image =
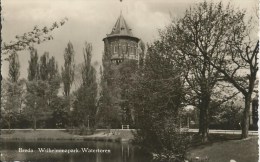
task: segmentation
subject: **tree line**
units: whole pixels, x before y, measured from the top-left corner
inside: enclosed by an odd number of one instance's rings
[[[92,49],[92,45],[86,42],[83,55],[84,57],[84,62],[78,65],[79,69],[81,83],[79,87],[72,92],[72,84],[74,80],[75,66],[75,60],[74,62],[75,52],[72,44],[70,41],[64,51],[64,66],[62,66],[60,73],[58,64],[54,56],[50,57],[48,52],[44,52],[44,54],[40,56],[35,48],[30,48],[30,59],[28,62],[28,74],[27,79],[20,79],[20,64],[18,54],[14,51],[9,57],[9,69],[8,78],[2,81],[2,96],[1,100],[2,118],[2,127],[9,128],[59,128],[87,126],[87,118],[89,118],[92,126],[94,124],[92,119],[96,111],[97,89],[96,72],[95,68],[91,65]]]

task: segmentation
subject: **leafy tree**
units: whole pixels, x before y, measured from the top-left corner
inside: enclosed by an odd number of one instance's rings
[[[24,81],[19,79],[20,73],[20,65],[18,56],[16,52],[13,52],[9,57],[9,76],[7,80],[2,84],[3,91],[1,101],[3,105],[2,108],[3,108],[2,112],[4,121],[7,123],[9,130],[11,127],[12,122],[17,119],[16,118],[17,114],[21,112],[23,99],[22,98],[24,91],[23,89]]]
[[[2,80],[1,89],[1,113],[3,125],[5,125],[6,124],[8,129],[11,129],[15,124],[17,120],[17,115],[19,115],[21,113],[22,109],[23,98],[24,90],[24,80],[20,80],[16,83],[14,83],[9,80]]]
[[[235,104],[234,101],[229,101],[217,107],[216,108],[213,104],[210,110],[211,118],[212,118],[211,121],[210,127],[214,129],[222,129],[229,130],[236,129],[240,129],[240,125],[242,116],[242,112],[243,108],[241,106],[239,101],[237,100],[239,103],[240,104]]]
[[[184,81],[181,74],[182,73],[179,66],[165,56],[167,51],[161,49],[160,41],[157,41],[148,47],[144,68],[141,71],[135,80],[130,92],[130,99],[131,107],[135,108],[134,114],[137,133],[135,137],[135,141],[140,144],[151,152],[155,154],[157,159],[161,161],[180,161],[184,159],[184,155],[189,143],[187,134],[181,130],[180,123],[180,115],[183,110],[185,97]]]
[[[49,54],[46,52],[41,56],[39,62],[38,59],[37,50],[31,50],[31,58],[29,62],[28,75],[27,89],[26,102],[27,108],[26,113],[32,118],[34,130],[37,126],[37,120],[41,119],[44,120],[49,119],[56,106],[55,101],[58,97],[57,98],[58,91],[60,87],[60,79],[58,71],[58,66],[56,61],[54,57],[49,58]]]
[[[23,51],[21,50],[29,49],[33,49],[33,44],[37,43],[38,44],[39,44],[48,40],[52,40],[53,38],[50,34],[53,30],[60,27],[64,25],[68,19],[66,17],[58,22],[54,22],[52,26],[48,27],[46,26],[42,28],[40,28],[37,26],[34,27],[32,31],[25,33],[22,35],[16,35],[15,40],[13,40],[8,43],[6,43],[4,42],[1,48],[2,54],[4,55],[11,54],[14,52]]]
[[[146,48],[144,42],[141,40],[139,43],[140,50],[139,57],[139,65],[142,66],[144,65],[145,54],[146,50],[145,52]]]
[[[32,49],[31,51],[30,49],[30,60],[28,62],[29,65],[28,70],[28,81],[30,81],[37,80],[39,77],[39,71],[38,58],[38,54],[36,49]]]
[[[72,43],[70,42],[69,42],[66,49],[65,48],[64,58],[65,62],[64,63],[64,67],[62,67],[62,80],[64,88],[64,92],[65,96],[69,96],[71,88],[71,86],[74,80],[74,73],[75,69],[74,56],[75,54]]]
[[[46,88],[47,90],[47,85],[44,81],[40,80],[36,81],[35,80],[27,83],[27,87],[26,104],[26,113],[31,119],[33,123],[33,127],[35,131],[37,127],[37,122],[42,116],[43,118],[43,112],[46,112],[47,108],[46,107],[47,104],[45,99],[44,101],[43,98]]]
[[[48,73],[49,72],[48,69],[49,71],[48,67],[49,53],[47,52],[43,52],[45,53],[41,56],[39,62],[40,60],[39,65],[39,79],[44,81],[48,80],[48,76],[49,78]]]
[[[16,52],[14,52],[10,55],[9,60],[9,80],[14,83],[17,83],[20,75],[20,65],[18,56]]]
[[[118,99],[117,95],[120,94],[119,89],[118,83],[114,81],[119,80],[117,73],[114,72],[118,70],[116,70],[114,65],[112,65],[111,60],[111,53],[110,48],[106,48],[104,53],[103,55],[102,62],[103,68],[101,75],[100,87],[101,87],[100,97],[98,103],[98,124],[102,127],[106,127],[110,128],[111,127],[116,128],[120,127],[121,121],[122,120],[121,115],[121,109],[119,105],[118,104]]]
[[[118,88],[119,86],[120,88],[120,97],[119,104],[121,108],[122,124],[126,125],[130,125],[130,127],[133,127],[134,125],[134,116],[133,112],[134,110],[130,105],[130,97],[131,97],[129,92],[130,92],[134,82],[137,76],[138,66],[138,62],[135,60],[126,60],[123,62],[119,64],[121,65],[117,65],[118,67],[119,75],[117,79]]]
[[[84,127],[88,126],[88,128],[92,127],[96,124],[95,123],[97,108],[96,104],[97,96],[97,87],[96,76],[96,72],[95,68],[91,65],[92,51],[92,45],[86,42],[85,45],[84,53],[83,54],[84,58],[84,62],[81,69],[82,83],[82,84],[79,89],[75,92],[76,94],[76,98],[74,104],[74,113],[76,113],[78,118],[78,123],[81,123]]]
[[[49,106],[51,110],[53,110],[52,103],[57,99],[59,90],[60,88],[61,79],[60,74],[58,69],[58,65],[57,61],[56,61],[54,56],[53,56],[49,59],[48,64],[48,80],[49,88],[47,92],[48,100],[48,106]]]
[[[161,36],[163,44],[163,48],[167,48],[169,59],[173,60],[177,63],[183,66],[183,70],[186,72],[185,76],[188,86],[192,89],[190,97],[195,96],[195,105],[200,109],[199,126],[199,132],[202,136],[202,141],[207,141],[209,120],[209,109],[212,101],[212,97],[217,95],[217,87],[221,92],[224,88],[220,88],[219,84],[230,86],[226,83],[222,84],[225,79],[219,70],[218,70],[208,61],[207,56],[215,64],[219,61],[215,58],[221,53],[226,53],[228,40],[234,38],[230,31],[231,28],[236,27],[240,25],[239,21],[241,17],[241,13],[236,13],[230,10],[230,5],[225,9],[221,2],[217,4],[204,2],[198,4],[193,8],[186,10],[184,17],[172,23],[165,31],[161,32]],[[229,99],[236,95],[237,92],[232,93],[229,98]]]
[[[53,109],[52,117],[49,124],[51,126],[49,127],[58,128],[66,128],[66,127],[69,123],[69,114],[66,108],[66,99],[65,99],[62,97],[55,97],[55,100],[52,101],[52,111]]]
[[[257,63],[257,54],[259,50],[259,45],[258,41],[251,41],[250,36],[251,22],[245,22],[245,11],[238,10],[236,11],[228,4],[225,8],[221,2],[216,4],[204,2],[199,4],[194,8],[186,11],[184,18],[180,19],[172,28],[176,34],[175,38],[177,48],[181,53],[192,57],[192,59],[198,59],[203,61],[217,71],[222,80],[228,81],[230,83],[239,91],[244,95],[245,100],[244,112],[242,126],[242,138],[246,138],[248,135],[249,121],[249,112],[252,95],[255,86],[256,76],[258,70]]]
[[[199,108],[199,133],[201,134],[203,142],[207,142],[208,138],[209,111],[212,95],[213,97],[213,90],[215,87],[219,76],[219,72],[213,68],[208,64],[206,60],[203,60],[199,58],[194,58],[188,55],[179,48],[178,43],[182,37],[178,38],[177,33],[177,26],[170,25],[166,30],[160,32],[160,37],[161,39],[155,42],[157,48],[154,49],[154,53],[158,53],[162,55],[162,57],[178,67],[182,67],[179,74],[180,78],[185,79],[184,84],[188,93],[186,93],[186,97],[185,104],[191,104]],[[189,48],[185,47],[184,50],[190,49],[188,51],[195,54],[197,52],[193,47]],[[214,54],[214,50],[213,52],[208,54],[212,55]],[[153,65],[161,67],[163,65]],[[189,47],[189,44],[185,45]],[[170,75],[172,73],[169,71]]]
[[[111,90],[110,92],[111,87],[107,85],[107,74],[106,76],[103,72],[101,75],[101,82],[100,84],[101,88],[100,97],[98,101],[98,112],[97,116],[98,120],[98,126],[103,128],[106,127],[111,128],[109,127],[115,128],[119,127],[119,125],[121,121],[121,113],[119,108],[114,106],[113,105],[113,98]],[[107,73],[108,68],[106,70],[103,70]]]

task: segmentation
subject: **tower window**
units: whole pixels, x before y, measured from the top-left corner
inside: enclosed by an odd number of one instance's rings
[[[129,44],[127,49],[128,57],[131,51],[131,48]]]
[[[114,53],[118,53],[118,46],[116,44],[114,47]]]
[[[126,53],[126,47],[127,46],[123,45],[123,53]]]
[[[134,52],[134,48],[135,47],[131,46],[131,50],[130,51],[132,55]]]

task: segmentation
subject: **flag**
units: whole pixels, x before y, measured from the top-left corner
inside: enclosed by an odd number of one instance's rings
[[[122,0],[119,1],[122,2]]]

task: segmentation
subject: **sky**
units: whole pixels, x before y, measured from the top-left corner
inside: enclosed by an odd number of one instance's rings
[[[59,21],[67,16],[68,21],[60,28],[54,30],[52,34],[54,40],[48,41],[35,46],[40,56],[46,51],[49,52],[50,56],[54,56],[58,62],[59,67],[63,66],[64,62],[63,53],[69,41],[72,43],[75,51],[75,61],[77,65],[83,61],[83,49],[85,42],[92,43],[93,49],[92,53],[93,57],[92,60],[97,69],[102,63],[102,56],[104,49],[104,45],[102,39],[107,36],[105,35],[110,33],[121,11],[127,23],[132,29],[134,36],[141,38],[146,43],[150,43],[158,38],[158,29],[162,29],[170,23],[171,17],[181,17],[186,9],[203,0],[123,0],[121,3],[120,0],[2,0],[2,29],[1,34],[3,42],[9,42],[14,39],[16,35],[22,35],[23,33],[31,31],[36,24],[40,27],[51,26],[54,21]],[[230,2],[237,8],[246,9],[249,15],[253,15],[257,4],[258,0],[223,0],[224,4]],[[18,52],[21,66],[21,78],[27,78],[27,72],[29,56],[30,56],[29,51],[24,51]],[[4,79],[8,76],[8,62],[2,61],[1,73]]]

